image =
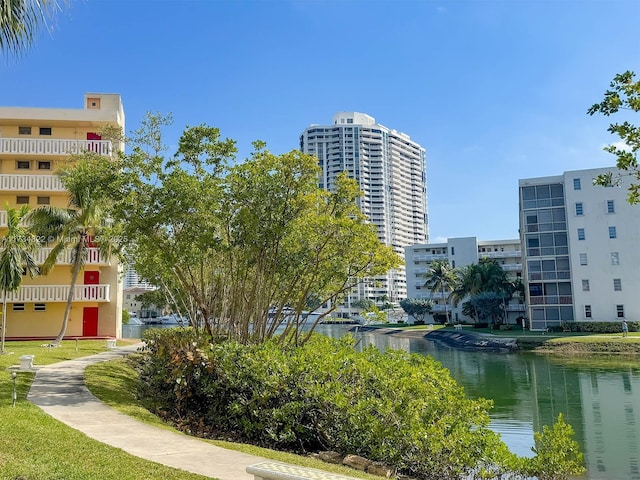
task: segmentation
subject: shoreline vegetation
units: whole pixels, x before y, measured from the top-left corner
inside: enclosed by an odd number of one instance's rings
[[[474,329],[469,326],[465,326],[460,330],[439,325],[433,326],[408,326],[395,324],[379,325],[353,327],[349,332],[373,332],[401,337],[414,338],[422,338],[441,342],[453,347],[460,348],[489,349],[500,350],[499,345],[490,342],[489,346],[481,344],[483,340],[513,340],[515,348],[504,347],[505,349],[517,352],[551,353],[560,355],[603,354],[640,355],[640,332],[629,332],[625,338],[619,333],[602,334],[598,333],[563,333],[535,332],[516,330],[502,330]],[[478,340],[475,345],[470,345],[467,338],[472,336]]]

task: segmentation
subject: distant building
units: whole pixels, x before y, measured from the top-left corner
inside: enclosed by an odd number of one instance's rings
[[[453,322],[472,322],[472,320],[462,314],[462,301],[456,307],[448,298],[448,294],[443,295],[439,292],[432,292],[424,286],[426,281],[425,275],[428,271],[431,263],[437,260],[447,260],[452,268],[456,268],[478,263],[483,258],[494,259],[514,280],[522,277],[522,265],[520,241],[516,239],[510,240],[484,241],[479,240],[475,237],[464,237],[460,238],[451,238],[442,243],[422,244],[411,245],[405,248],[405,255],[407,286],[407,298],[430,299],[434,302],[433,312],[442,313],[448,311]],[[525,308],[520,298],[515,298],[506,306],[507,314],[507,322],[515,323],[516,319],[524,315]]]
[[[150,291],[149,289],[137,287],[131,287],[123,290],[123,309],[129,312],[130,315],[141,319],[151,318],[155,318],[163,315],[163,308],[156,305],[149,305],[143,306],[142,302],[138,297],[141,295]]]
[[[152,290],[156,288],[148,282],[143,280],[137,272],[130,266],[126,270],[123,281],[123,289],[138,288],[146,290]]]
[[[357,181],[363,195],[359,202],[360,209],[377,228],[378,237],[383,244],[391,246],[399,255],[403,255],[405,246],[428,241],[428,227],[426,181],[426,150],[407,135],[376,123],[374,118],[366,114],[354,112],[342,112],[334,115],[332,125],[313,125],[304,130],[300,137],[300,148],[303,152],[315,155],[322,170],[319,182],[321,188],[331,191],[335,188],[336,177],[345,170],[350,177]],[[370,299],[379,303],[383,301],[396,302],[406,297],[407,292],[404,268],[399,268],[389,272],[386,276],[373,279],[362,284],[346,302],[346,311],[350,302],[360,299]]]
[[[640,265],[640,207],[627,204],[627,180],[619,187],[602,187],[593,185],[593,178],[614,168],[601,168],[586,170],[570,171],[558,176],[524,179],[519,181],[520,215],[520,234],[523,247],[524,275],[527,285],[526,302],[532,329],[542,329],[575,321],[603,321],[640,320],[640,275],[638,269]]]
[[[100,136],[100,129],[106,125],[124,129],[125,119],[120,94],[86,93],[83,99],[83,108],[73,109],[21,107],[0,107],[0,204],[16,208],[26,205],[36,208],[45,205],[68,208],[68,194],[55,172],[68,160],[70,155],[87,150],[108,158],[125,145],[116,145]],[[66,334],[70,337],[121,336],[122,287],[119,263],[114,259],[109,260],[102,257],[97,248],[89,248],[86,262],[74,290],[73,304]],[[72,251],[64,251],[59,257],[54,269],[47,275],[32,279],[25,275],[21,289],[7,295],[7,338],[51,338],[59,333],[69,292]],[[6,211],[0,211],[0,235],[4,236],[7,226]],[[49,253],[51,244],[37,252],[37,260],[41,264]]]

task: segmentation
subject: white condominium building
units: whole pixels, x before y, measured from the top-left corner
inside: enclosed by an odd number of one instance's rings
[[[624,318],[635,320],[640,319],[640,275],[638,269],[640,265],[640,207],[627,204],[627,183],[623,182],[619,187],[602,187],[593,185],[593,178],[614,168],[602,168],[566,172],[558,176],[524,179],[519,181],[520,215],[520,232],[523,249],[524,276],[527,286],[526,292],[527,316],[530,320],[532,329],[542,329],[574,321],[620,321]]]
[[[366,114],[354,112],[342,112],[334,115],[332,125],[311,125],[300,135],[300,148],[303,152],[317,156],[322,171],[319,186],[330,191],[334,188],[336,177],[342,172],[348,172],[349,177],[355,179],[364,193],[359,202],[360,209],[377,228],[378,237],[382,243],[393,247],[398,254],[402,255],[404,246],[428,241],[428,227],[426,181],[426,160],[425,149],[405,134],[388,128],[376,123],[374,118]],[[406,297],[406,282],[404,268],[390,271],[385,277],[372,279],[364,284],[349,298],[347,303],[359,299],[396,302]]]
[[[478,264],[482,258],[494,259],[514,279],[522,277],[522,264],[520,240],[516,239],[510,240],[482,241],[474,237],[464,237],[460,238],[449,238],[446,242],[438,243],[409,245],[405,249],[405,255],[407,286],[407,298],[433,299],[433,311],[437,313],[443,313],[447,311],[454,322],[472,322],[472,320],[462,314],[462,301],[457,306],[452,303],[448,293],[443,296],[441,292],[432,292],[424,286],[426,282],[425,276],[429,270],[431,263],[437,260],[447,260],[452,268],[457,268],[473,264]],[[507,321],[513,323],[519,317],[524,316],[525,308],[520,298],[515,298],[506,306]]]

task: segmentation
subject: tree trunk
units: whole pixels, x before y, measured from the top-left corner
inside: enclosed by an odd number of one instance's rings
[[[6,291],[4,291],[3,293],[3,297],[2,320],[2,326],[1,339],[0,354],[4,354],[5,353],[6,323]]]
[[[67,328],[72,304],[74,295],[74,291],[77,281],[78,276],[81,268],[81,263],[80,254],[83,252],[80,252],[74,262],[72,271],[72,275],[69,292],[62,325],[60,331],[58,335],[54,341],[54,345],[60,345],[66,333]]]

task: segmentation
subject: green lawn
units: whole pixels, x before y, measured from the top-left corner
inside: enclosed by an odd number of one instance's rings
[[[135,395],[137,376],[136,372],[130,367],[126,359],[121,359],[92,365],[86,369],[85,378],[87,386],[94,395],[115,409],[136,419],[159,427],[174,430],[172,427],[153,415],[138,402]],[[208,441],[218,446],[287,463],[314,468],[358,478],[373,480],[380,480],[381,477],[371,475],[339,465],[330,464],[304,456],[271,450],[251,445],[221,441],[202,440]]]
[[[83,434],[57,421],[26,400],[26,395],[35,374],[26,372],[18,372],[16,380],[18,395],[16,406],[12,406],[12,372],[5,370],[10,366],[19,364],[20,354],[35,354],[34,364],[38,366],[98,353],[106,349],[106,341],[79,341],[76,353],[76,341],[64,341],[61,347],[48,349],[40,346],[41,342],[6,342],[6,354],[0,356],[0,479],[43,480],[132,480],[149,479],[193,480],[209,478],[191,474],[132,456],[120,450],[90,439]]]
[[[621,333],[609,334],[592,334],[579,336],[561,337],[550,340],[551,343],[602,343],[606,342],[623,343],[640,343],[640,332],[629,332],[628,337],[623,337]]]

